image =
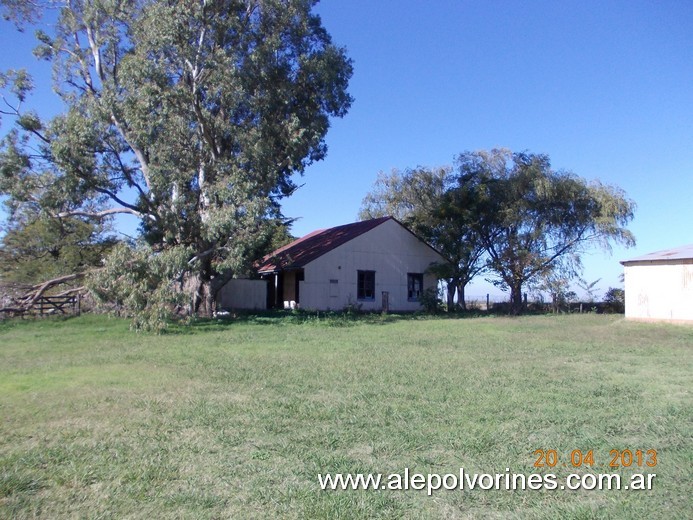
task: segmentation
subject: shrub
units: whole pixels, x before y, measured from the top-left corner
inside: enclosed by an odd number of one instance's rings
[[[610,288],[606,292],[604,296],[603,300],[605,304],[604,308],[605,312],[614,313],[625,313],[625,290],[618,288]]]
[[[443,303],[441,299],[438,296],[436,289],[432,288],[428,288],[421,294],[420,301],[422,306],[425,312],[434,314],[439,312],[442,309]]]

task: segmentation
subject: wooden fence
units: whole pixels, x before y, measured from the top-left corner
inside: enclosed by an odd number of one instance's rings
[[[19,305],[7,307],[0,309],[0,318],[6,317],[31,315],[35,316],[64,315],[75,315],[77,316],[81,314],[81,295],[79,294],[56,296],[40,296],[33,301],[23,302]]]
[[[80,315],[81,311],[81,298],[79,294],[66,296],[40,296],[33,304],[33,312],[37,313],[41,316],[46,315],[67,314]]]

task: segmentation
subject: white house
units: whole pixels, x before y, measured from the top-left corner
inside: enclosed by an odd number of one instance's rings
[[[626,318],[645,320],[693,323],[693,244],[656,252],[621,262],[624,267],[625,287],[625,308]]]
[[[275,251],[261,260],[256,272],[267,281],[265,285],[267,308],[300,308],[314,310],[342,310],[350,305],[365,311],[415,311],[421,309],[421,299],[425,290],[437,287],[437,278],[427,272],[429,266],[448,262],[444,257],[394,218],[384,217],[313,232]],[[230,294],[234,289],[234,282],[222,289],[221,306],[232,300]]]

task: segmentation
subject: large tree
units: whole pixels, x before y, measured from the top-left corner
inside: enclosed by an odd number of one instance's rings
[[[117,244],[115,239],[98,226],[76,218],[56,219],[30,217],[13,222],[0,241],[0,278],[4,282],[33,285],[55,278],[72,274],[82,274],[92,268],[100,265],[104,256]]]
[[[65,0],[51,35],[40,31],[37,55],[54,63],[55,87],[67,110],[49,122],[20,108],[31,82],[21,72],[5,75],[2,87],[11,85],[17,101],[4,111],[16,117],[17,126],[6,137],[2,145],[0,191],[11,199],[11,210],[28,204],[55,218],[103,219],[123,212],[137,217],[151,253],[178,263],[164,271],[191,291],[194,309],[211,313],[217,292],[233,273],[245,268],[280,216],[279,200],[297,188],[291,177],[325,156],[329,118],[345,116],[352,100],[346,90],[353,68],[343,49],[335,46],[312,8],[315,0]],[[29,9],[23,2],[2,1],[17,22],[34,22],[41,8],[56,2],[37,2],[39,11]]]
[[[470,182],[459,184],[459,177],[451,167],[432,168],[419,167],[403,171],[393,170],[390,174],[380,173],[371,191],[364,198],[359,216],[364,219],[388,215],[396,217],[437,249],[450,261],[446,264],[434,266],[435,273],[447,283],[447,307],[452,310],[456,291],[460,307],[465,308],[465,287],[483,268],[483,248],[472,224],[476,217],[474,185]]]
[[[495,149],[488,152],[466,152],[459,157],[461,167],[469,178],[475,178],[479,186],[479,216],[477,229],[488,254],[488,266],[497,276],[496,281],[499,286],[510,290],[512,311],[515,315],[523,310],[523,286],[537,281],[556,267],[559,262],[577,258],[585,249],[596,246],[609,250],[613,242],[629,246],[634,244],[634,236],[625,227],[633,217],[634,205],[619,188],[596,182],[588,182],[569,172],[553,170],[548,156],[539,154],[515,153],[502,149]]]

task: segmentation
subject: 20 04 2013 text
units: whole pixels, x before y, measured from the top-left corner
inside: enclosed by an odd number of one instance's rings
[[[608,466],[612,468],[637,466],[638,467],[655,467],[657,464],[657,451],[654,449],[642,450],[638,449],[634,450],[626,449],[622,450],[612,449],[609,453],[610,460]],[[564,466],[568,466],[568,462],[572,467],[591,466],[598,465],[595,463],[594,450],[583,451],[576,448],[566,455]],[[533,464],[535,468],[547,467],[551,468],[555,467],[561,463],[561,458],[557,450],[553,449],[537,449],[532,454],[537,457]]]

